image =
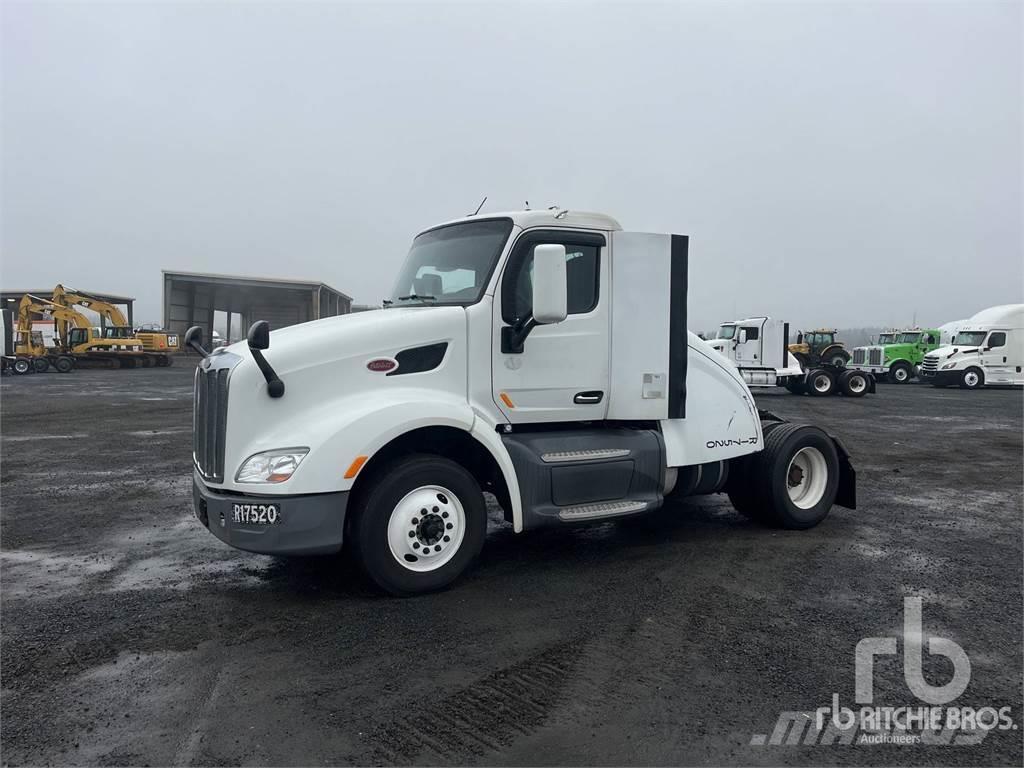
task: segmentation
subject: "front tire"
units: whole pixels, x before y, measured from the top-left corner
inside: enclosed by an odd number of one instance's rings
[[[30,373],[32,370],[32,365],[30,361],[24,358],[17,358],[12,366],[14,373],[18,375],[24,375]]]
[[[441,589],[453,582],[472,564],[482,550],[487,524],[486,505],[479,484],[464,467],[448,459],[431,455],[419,454],[403,458],[378,472],[368,480],[372,484],[356,501],[353,509],[352,538],[357,559],[371,580],[385,591],[398,596],[412,595]]]
[[[891,366],[887,376],[890,382],[897,384],[908,384],[913,376],[913,369],[907,362],[897,362]]]
[[[984,382],[984,374],[982,370],[973,366],[963,371],[960,382],[960,388],[970,390],[977,389],[983,386]]]
[[[838,454],[831,438],[817,427],[793,424],[783,424],[766,435],[763,450],[744,459],[741,484],[730,490],[730,498],[739,512],[766,524],[787,529],[802,530],[816,526],[827,516],[835,501],[839,482],[839,465]]]

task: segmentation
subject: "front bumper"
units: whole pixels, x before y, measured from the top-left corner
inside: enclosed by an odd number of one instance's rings
[[[220,540],[238,549],[265,554],[296,555],[330,554],[339,551],[342,546],[345,516],[349,492],[340,492],[306,495],[269,495],[265,496],[224,493],[211,489],[194,473],[193,484],[194,510],[197,518]],[[265,504],[269,502],[279,505],[281,522],[275,525],[255,525],[250,523],[234,522],[234,504]]]
[[[867,373],[870,373],[876,376],[885,376],[888,371],[888,367],[879,365],[857,364],[848,363],[847,368]]]
[[[947,385],[959,384],[961,380],[962,374],[962,370],[949,370],[927,371],[923,369],[919,369],[918,374],[922,381],[930,384]]]

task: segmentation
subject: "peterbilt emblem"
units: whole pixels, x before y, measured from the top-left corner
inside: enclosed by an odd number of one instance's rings
[[[391,358],[377,358],[367,362],[366,366],[369,371],[385,373],[395,370],[398,366],[397,361]]]

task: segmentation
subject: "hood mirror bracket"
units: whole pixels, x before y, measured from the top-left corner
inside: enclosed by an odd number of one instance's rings
[[[247,343],[252,356],[267,382],[267,390],[269,397],[278,398],[282,397],[285,391],[285,386],[272,367],[261,352],[270,347],[270,327],[267,321],[260,320],[253,323],[247,334]]]

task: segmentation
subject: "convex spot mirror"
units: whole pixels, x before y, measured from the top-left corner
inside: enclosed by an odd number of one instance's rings
[[[270,345],[270,327],[268,321],[263,320],[252,323],[247,335],[247,343],[250,348],[262,350],[268,349]]]
[[[552,324],[564,321],[567,316],[567,280],[566,251],[564,245],[544,244],[535,246],[532,283],[533,319],[539,324]]]

